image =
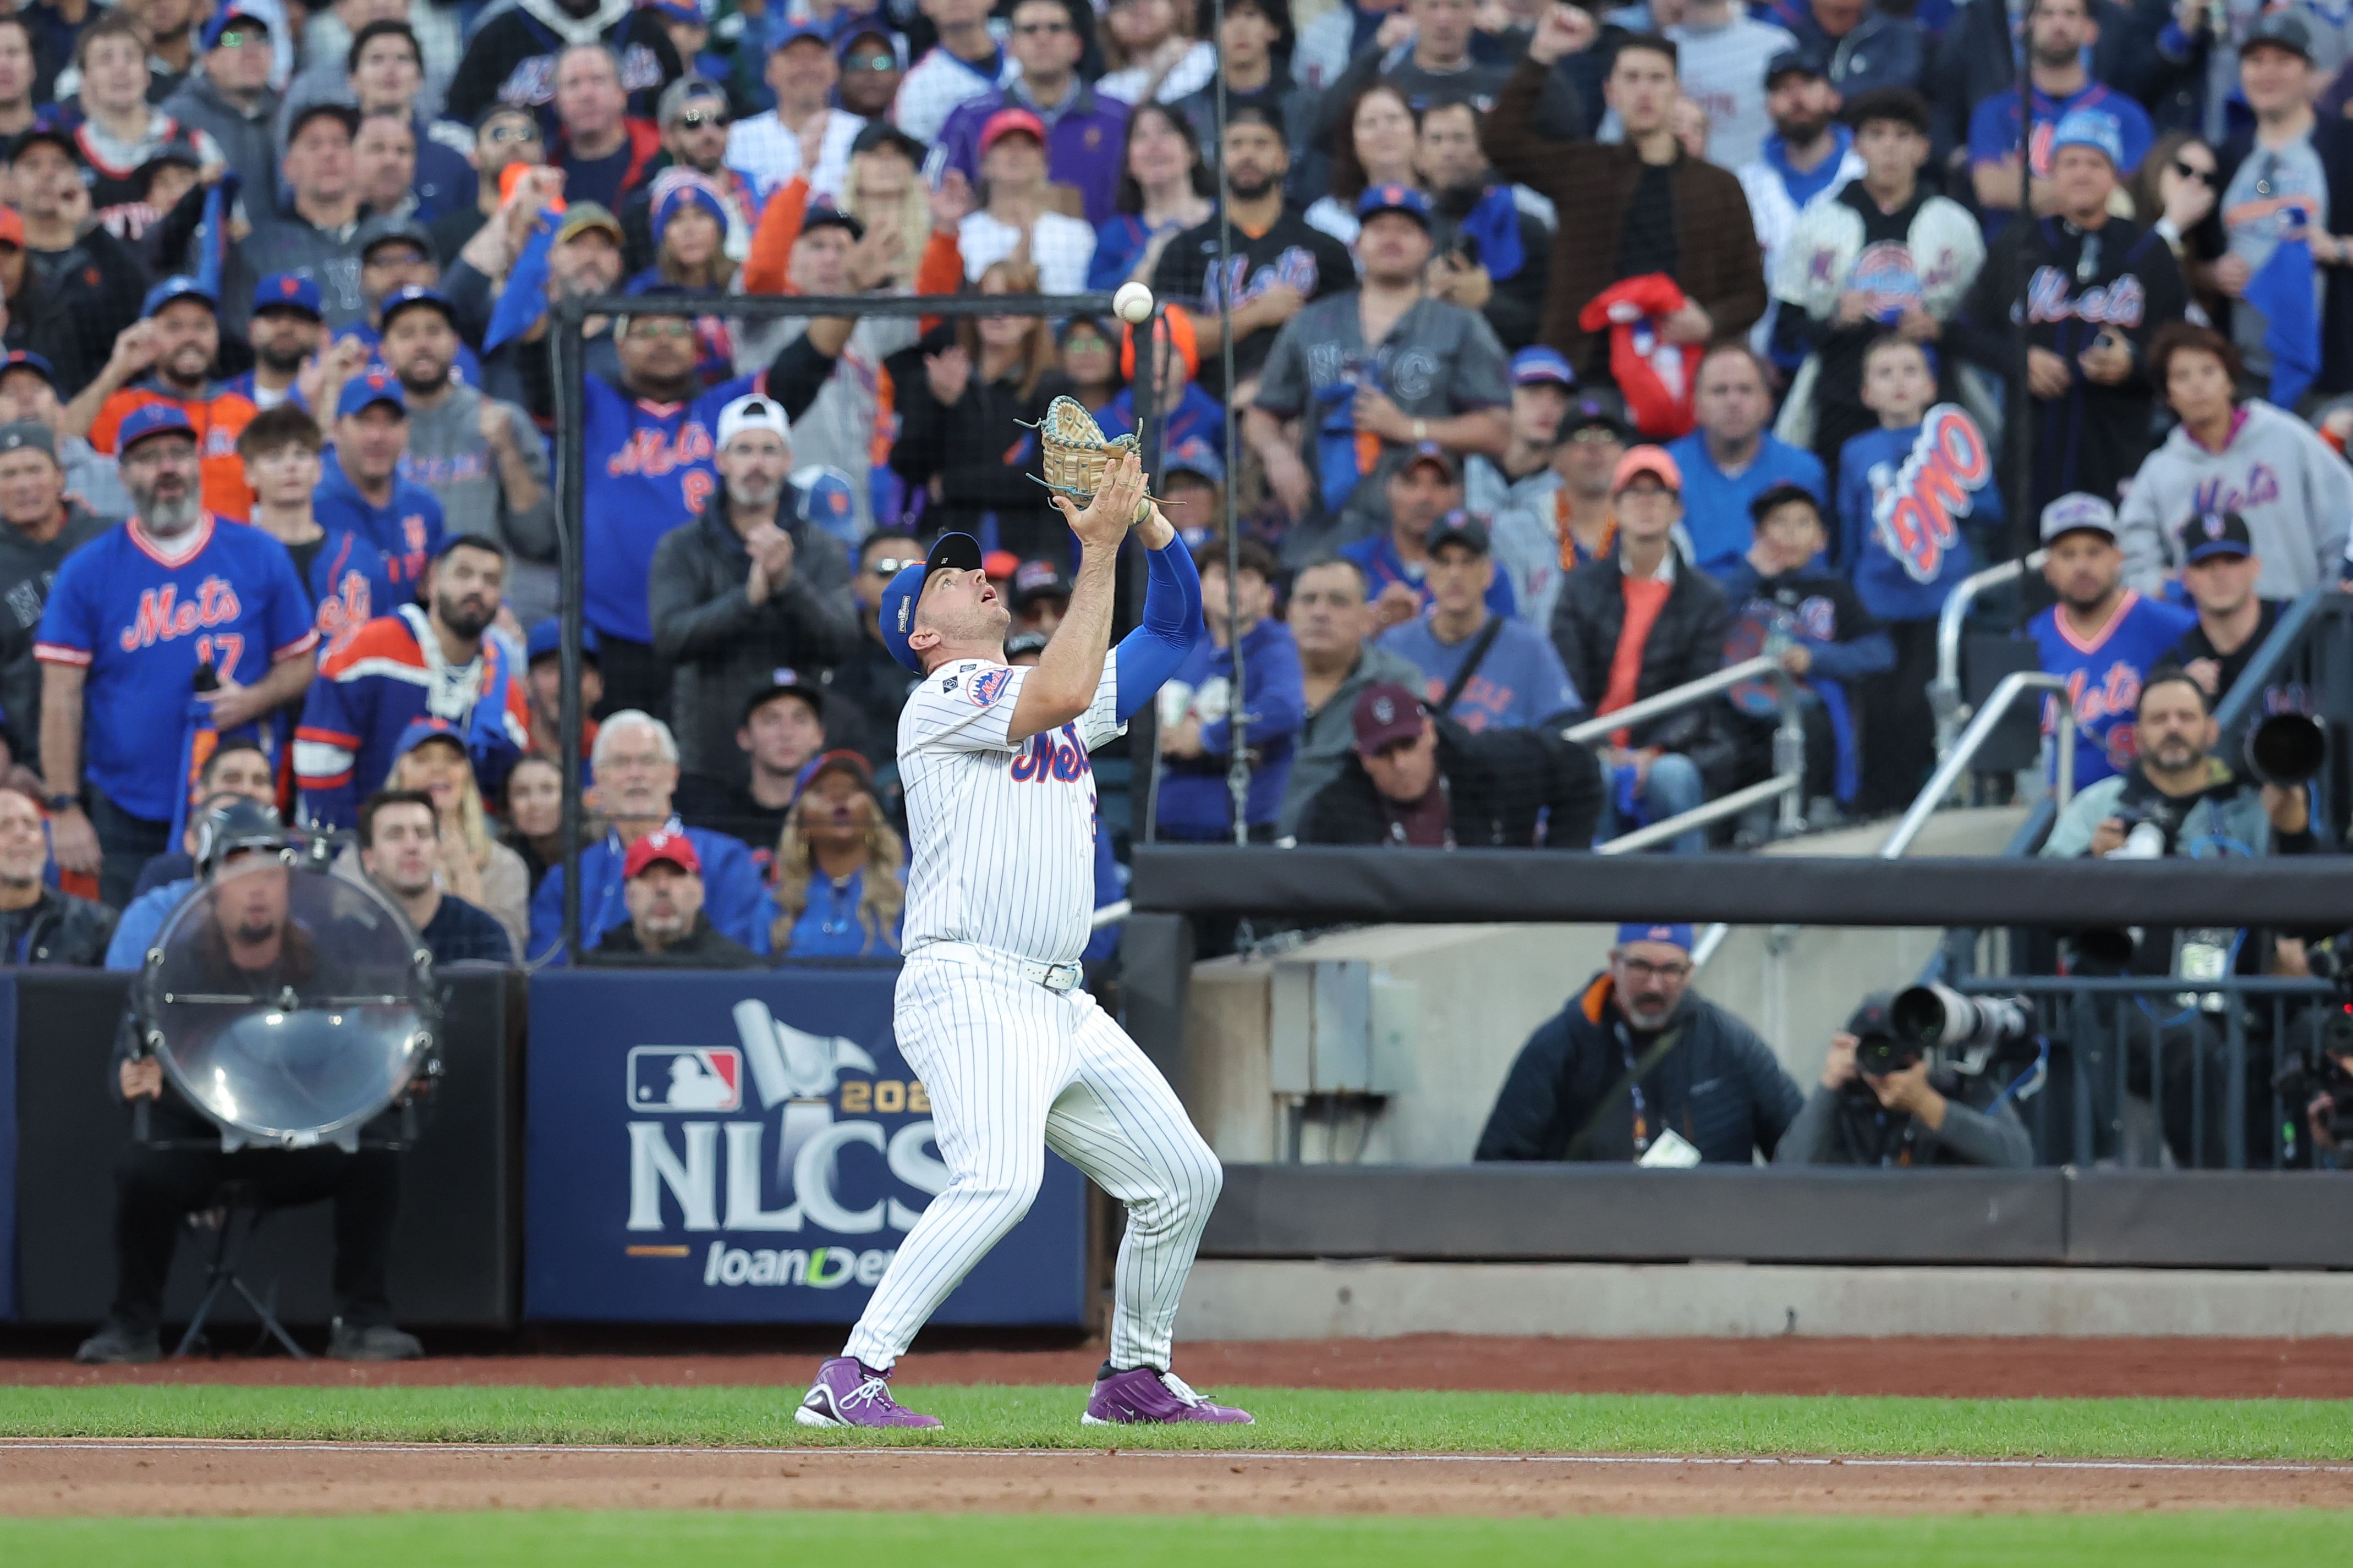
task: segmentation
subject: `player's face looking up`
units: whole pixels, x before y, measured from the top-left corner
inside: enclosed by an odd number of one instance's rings
[[[1683,949],[1667,942],[1634,942],[1610,952],[1610,971],[1618,1005],[1630,1023],[1641,1031],[1654,1031],[1664,1026],[1680,1005],[1692,969],[1689,956]]]
[[[1380,794],[1388,799],[1403,805],[1419,801],[1428,795],[1437,777],[1435,727],[1425,719],[1419,737],[1397,741],[1370,754],[1359,753],[1360,761]]]
[[[431,599],[435,618],[462,638],[479,637],[497,616],[502,595],[504,563],[502,556],[487,550],[454,544],[431,569]]]
[[[56,517],[63,492],[63,474],[56,462],[36,448],[23,447],[0,457],[0,520],[14,527],[29,528],[44,525]]]
[[[965,652],[985,651],[994,657],[1011,622],[1010,612],[984,571],[944,568],[931,576],[918,600],[909,645],[921,656],[943,648]]]
[[[174,432],[147,437],[121,456],[120,465],[122,480],[133,500],[140,521],[151,535],[161,538],[174,537],[195,524],[201,510],[196,491],[198,470],[195,445],[192,437]]]

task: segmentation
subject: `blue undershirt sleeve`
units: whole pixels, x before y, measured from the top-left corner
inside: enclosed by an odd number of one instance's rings
[[[1115,652],[1116,713],[1123,724],[1145,704],[1177,668],[1187,655],[1206,633],[1199,581],[1187,550],[1174,537],[1165,547],[1146,552],[1148,583],[1140,625],[1118,643]]]

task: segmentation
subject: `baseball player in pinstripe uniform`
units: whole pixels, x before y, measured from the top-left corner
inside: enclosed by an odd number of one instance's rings
[[[1155,506],[1135,529],[1147,551],[1149,587],[1139,628],[1108,649],[1117,552],[1145,494],[1139,460],[1131,453],[1117,459],[1084,511],[1054,496],[1082,544],[1082,562],[1067,616],[1034,668],[1009,668],[1003,650],[1010,613],[987,579],[977,542],[952,532],[892,580],[878,607],[882,641],[922,678],[902,711],[896,742],[913,848],[894,1022],[899,1046],[927,1088],[949,1182],[910,1230],[839,1356],[825,1362],[795,1419],[810,1427],[935,1427],[938,1420],[898,1406],[885,1381],[892,1365],[944,1297],[1029,1208],[1050,1146],[1126,1205],[1129,1221],[1117,1261],[1112,1345],[1083,1415],[1084,1422],[1250,1422],[1249,1414],[1206,1401],[1169,1371],[1173,1321],[1200,1235],[1221,1187],[1222,1171],[1164,1078],[1079,984],[1092,907],[1096,793],[1089,752],[1120,732],[1203,634],[1199,585],[1187,554]]]

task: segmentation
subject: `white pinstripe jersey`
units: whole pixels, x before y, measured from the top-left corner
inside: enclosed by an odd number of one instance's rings
[[[1007,738],[1028,668],[963,658],[935,668],[912,692],[900,720],[896,749],[913,842],[902,949],[911,953],[930,942],[964,942],[1051,963],[1078,960],[1089,940],[1094,900],[1095,784],[1089,752],[1118,734],[1114,650],[1107,655],[1092,702],[1079,720],[1018,743]]]

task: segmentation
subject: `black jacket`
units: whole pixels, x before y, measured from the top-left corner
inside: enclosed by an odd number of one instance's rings
[[[2179,265],[2167,243],[2154,232],[2113,216],[2096,231],[2085,231],[2057,216],[2010,222],[1998,239],[1944,340],[1957,354],[2004,377],[2024,374],[2013,318],[2019,300],[2031,291],[2029,343],[2056,353],[2071,366],[2071,385],[2058,399],[2034,399],[2034,509],[2067,492],[2084,491],[2114,500],[2120,482],[2133,477],[2150,449],[2152,388],[2146,375],[2146,350],[2156,327],[2182,319],[2189,300]],[[2076,358],[2112,325],[2132,353],[2133,370],[2123,382],[2108,387],[2083,376]]]
[[[694,929],[687,938],[656,952],[649,952],[639,941],[633,922],[625,923],[608,931],[592,951],[608,963],[627,963],[628,966],[723,970],[769,967],[768,962],[715,929],[706,914],[698,910]]]
[[[1632,1099],[1624,1085],[1630,1060],[1638,1065],[1659,1037],[1633,1032],[1613,1004],[1611,982],[1605,973],[1532,1035],[1511,1068],[1473,1155],[1479,1161],[1634,1160]],[[1678,1041],[1641,1080],[1651,1134],[1670,1128],[1697,1148],[1705,1164],[1748,1165],[1758,1150],[1769,1158],[1800,1109],[1802,1095],[1761,1039],[1741,1020],[1690,992],[1669,1025],[1683,1031]]]
[[[69,554],[114,526],[114,521],[94,516],[77,500],[66,501],[67,520],[56,537],[37,544],[12,528],[0,526],[0,713],[13,757],[18,762],[37,766],[39,741],[41,669],[34,656],[36,636],[56,574]]]
[[[982,538],[982,518],[997,512],[1001,546],[1026,559],[1068,546],[1068,532],[1040,481],[1039,447],[1033,433],[1018,427],[1038,423],[1054,396],[1073,390],[1060,372],[1048,372],[1027,396],[1019,390],[1018,373],[993,383],[983,380],[977,363],[957,401],[944,405],[934,395],[923,367],[923,354],[938,353],[952,338],[936,332],[886,362],[896,390],[902,428],[891,454],[890,465],[913,492],[939,479],[944,498],[925,507],[919,529],[928,538],[943,531],[965,531]]]
[[[1721,667],[1733,609],[1721,586],[1678,554],[1673,586],[1643,647],[1635,698],[1647,698],[1711,674]],[[1596,703],[1608,689],[1611,665],[1626,617],[1620,563],[1614,552],[1578,566],[1562,582],[1549,632],[1577,689]],[[1701,703],[1635,728],[1632,739],[1638,747],[1656,747],[1687,755],[1715,787],[1731,766],[1733,746],[1723,731],[1715,704]]]
[[[1776,1163],[1861,1166],[1972,1165],[1997,1168],[2024,1168],[2034,1163],[2031,1141],[2013,1105],[1992,1107],[2000,1089],[1982,1075],[1965,1078],[1939,1066],[1931,1069],[1931,1084],[1948,1101],[1942,1128],[1932,1131],[1909,1113],[1887,1110],[1860,1080],[1837,1090],[1817,1086],[1787,1132],[1776,1155]]]
[[[1603,795],[1599,766],[1592,753],[1542,730],[1505,729],[1472,733],[1451,719],[1437,715],[1439,772],[1448,790],[1457,847],[1535,847],[1539,810],[1547,810],[1542,847],[1589,849]],[[1337,775],[1310,798],[1301,815],[1297,837],[1305,843],[1379,845],[1390,842],[1392,816],[1354,751],[1349,752]]]
[[[794,518],[796,497],[788,488],[777,512],[796,548],[790,579],[754,606],[745,595],[752,559],[717,496],[700,518],[662,536],[650,563],[648,599],[656,658],[676,666],[671,711],[685,771],[736,777],[745,765],[734,740],[746,694],[771,682],[777,668],[793,668],[809,680],[849,653],[855,637],[848,552],[835,537]]]
[[[908,698],[920,678],[897,662],[863,624],[855,628],[855,645],[831,675],[827,692],[829,714],[836,704],[854,711],[860,720],[858,739],[851,742],[878,771],[895,763],[897,725]]]
[[[0,957],[0,962],[27,966],[103,967],[105,955],[118,920],[115,911],[106,906],[44,886],[20,946]]]

